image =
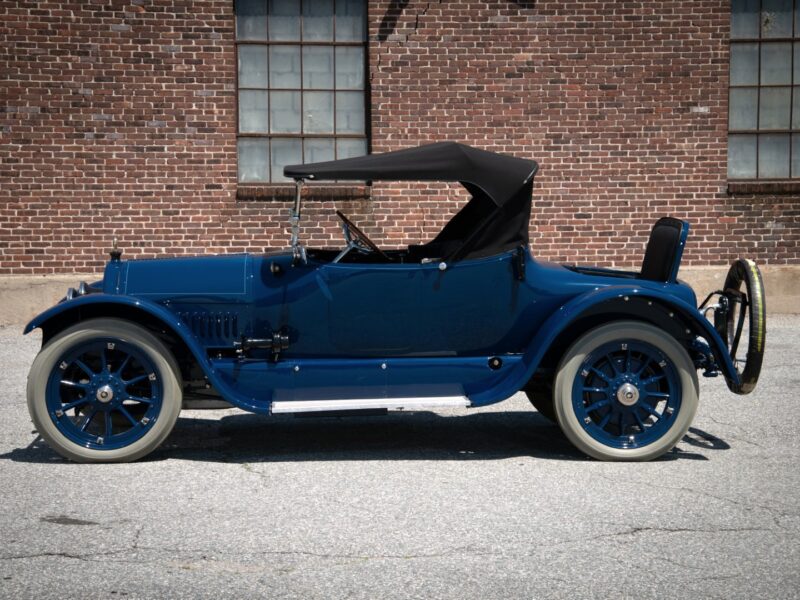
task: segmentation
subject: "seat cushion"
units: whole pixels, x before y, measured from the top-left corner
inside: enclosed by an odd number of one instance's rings
[[[679,250],[681,234],[684,225],[682,221],[671,217],[664,217],[658,220],[651,231],[640,273],[640,278],[656,281],[669,281],[676,261],[680,260]]]

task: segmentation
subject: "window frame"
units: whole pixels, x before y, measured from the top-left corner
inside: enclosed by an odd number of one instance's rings
[[[789,36],[765,37],[762,32],[763,24],[764,4],[763,0],[758,1],[758,37],[733,37],[732,27],[733,21],[733,1],[729,5],[731,10],[730,17],[731,29],[728,36],[728,87],[727,94],[728,106],[726,148],[729,157],[731,147],[730,136],[748,135],[755,136],[755,176],[747,177],[735,177],[730,174],[729,165],[726,164],[726,178],[732,184],[762,183],[767,184],[781,182],[800,184],[800,171],[794,176],[792,167],[794,138],[800,139],[800,128],[793,128],[795,95],[800,93],[800,81],[794,81],[795,61],[795,48],[800,46],[800,33],[798,23],[800,16],[800,4],[796,1],[792,1],[791,32]],[[784,177],[759,177],[760,146],[762,135],[784,135],[788,137],[788,175]],[[762,49],[765,45],[788,44],[790,48],[789,66],[790,80],[788,84],[761,84]],[[789,89],[788,128],[779,128],[761,129],[761,89]],[[756,101],[754,107],[756,123],[754,129],[735,129],[731,127],[731,91],[744,89],[755,90]],[[732,84],[733,50],[735,45],[755,45],[757,49],[757,79],[755,84]]]
[[[333,26],[334,40],[303,41],[303,0],[299,0],[299,22],[300,38],[296,40],[239,39],[236,9],[236,0],[233,0],[234,35],[235,100],[236,146],[236,182],[238,187],[264,189],[291,186],[292,181],[272,181],[272,168],[271,145],[272,139],[293,139],[300,140],[302,145],[304,139],[333,139],[334,153],[334,160],[337,156],[336,141],[340,139],[364,140],[367,154],[371,153],[372,147],[371,116],[371,94],[369,72],[369,1],[363,0],[363,16],[364,39],[360,41],[339,41],[335,40],[336,22],[336,0],[334,0]],[[269,58],[269,48],[273,46],[296,46],[300,48],[300,86],[296,88],[257,88],[239,85],[239,50],[240,46],[254,46],[267,48],[268,62]],[[244,132],[240,131],[240,91],[262,91],[269,95],[272,91],[283,92],[298,92],[300,99],[300,110],[301,132],[297,133]],[[305,89],[303,81],[303,50],[305,46],[330,47],[333,53],[332,66],[334,79],[336,66],[336,48],[341,47],[350,47],[363,48],[363,71],[364,75],[363,90],[336,90],[335,80],[332,89],[322,88]],[[303,133],[303,93],[307,91],[333,93],[332,113],[333,121],[333,133]],[[239,156],[238,143],[239,139],[266,139],[270,145],[267,157],[267,179],[263,181],[248,181],[244,182],[239,180]],[[336,133],[336,92],[360,92],[364,103],[364,133]],[[307,182],[310,187],[336,187],[335,182]],[[267,130],[269,130],[270,112],[268,108],[267,113]],[[266,69],[269,78],[269,61]],[[242,198],[248,198],[249,194],[243,194]],[[268,5],[270,0],[261,0]]]

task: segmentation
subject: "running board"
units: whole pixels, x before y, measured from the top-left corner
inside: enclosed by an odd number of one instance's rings
[[[409,410],[436,408],[469,407],[471,403],[468,398],[461,396],[451,397],[399,398],[356,399],[336,400],[282,401],[272,402],[271,412],[275,414],[284,413],[300,413],[338,411],[353,411],[374,409]]]

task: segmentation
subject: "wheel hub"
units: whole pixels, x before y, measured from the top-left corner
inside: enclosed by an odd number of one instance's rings
[[[633,406],[639,399],[639,391],[637,387],[630,383],[625,383],[619,387],[616,393],[616,397],[619,402],[625,406]]]
[[[106,384],[98,388],[96,393],[96,397],[98,401],[105,404],[111,402],[114,397],[114,391],[110,386]]]

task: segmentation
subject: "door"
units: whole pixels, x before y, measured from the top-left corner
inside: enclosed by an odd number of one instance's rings
[[[293,267],[287,262],[278,277],[270,269],[262,268],[261,298],[254,310],[260,324],[289,334],[290,346],[279,358],[295,366],[290,390],[275,390],[283,397],[296,400],[457,395],[469,381],[489,375],[486,357],[518,351],[523,334],[518,326],[528,287],[515,277],[510,253],[500,256],[455,263],[443,269],[437,264],[338,264],[314,262]]]
[[[530,302],[529,288],[515,277],[511,253],[498,256],[454,263],[442,269],[439,264],[345,264],[319,263],[293,267],[295,280],[285,298],[281,316],[282,326],[289,330],[293,342],[286,356],[368,358],[418,356],[474,356],[518,351],[519,341],[524,337],[518,326],[520,314]]]

